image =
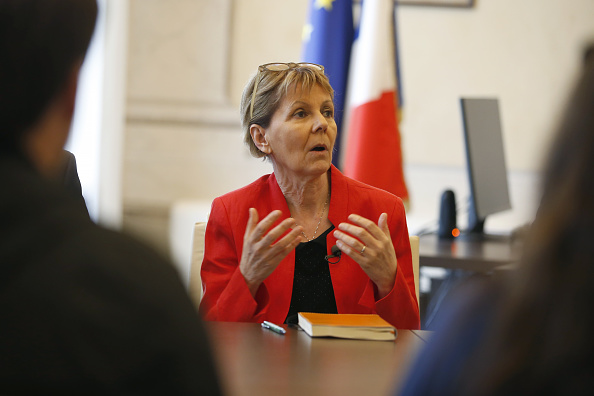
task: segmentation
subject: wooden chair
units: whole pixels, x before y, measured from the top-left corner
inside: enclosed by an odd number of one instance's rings
[[[420,309],[420,303],[419,299],[420,295],[419,286],[419,271],[420,267],[419,250],[419,236],[409,236],[410,242],[412,258],[412,263],[414,278],[415,287],[417,302],[419,305],[419,311]]]
[[[202,295],[202,288],[200,271],[204,255],[205,236],[206,222],[197,222],[194,226],[190,271],[189,287],[188,288],[191,299],[192,299],[197,307],[199,306]]]

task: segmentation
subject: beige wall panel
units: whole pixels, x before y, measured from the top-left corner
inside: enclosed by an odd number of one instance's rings
[[[209,200],[249,183],[264,174],[272,171],[271,166],[259,159],[251,157],[238,129],[181,125],[147,124],[129,125],[126,137],[125,145],[128,149],[124,168],[124,198],[127,206],[170,206],[174,201],[192,199]]]
[[[301,33],[306,18],[309,0],[290,0],[286,1],[260,0],[234,0],[233,5],[232,54],[230,95],[232,103],[237,107],[239,104],[243,88],[250,76],[257,71],[257,66],[266,63],[299,61],[301,54]]]
[[[231,0],[206,1],[202,0],[132,0],[130,7],[130,37],[128,75],[128,99],[135,101],[163,102],[168,101],[185,104],[192,103],[197,104],[202,102],[224,104],[227,100],[227,88],[229,61],[228,56],[231,8]]]

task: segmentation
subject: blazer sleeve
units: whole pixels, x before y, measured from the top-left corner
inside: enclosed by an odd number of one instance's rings
[[[412,257],[404,207],[400,200],[399,205],[395,205],[393,212],[388,217],[390,225],[389,225],[392,241],[397,257],[397,271],[394,286],[388,295],[378,300],[363,302],[361,304],[374,306],[374,311],[397,328],[404,329],[420,329],[420,317],[418,304],[416,296],[414,277],[412,266]],[[370,279],[362,298],[376,295],[376,287]]]
[[[204,319],[220,321],[255,321],[257,316],[268,306],[268,294],[264,284],[259,288],[255,300],[250,292],[244,278],[239,269],[239,261],[241,257],[240,247],[243,242],[243,231],[233,226],[229,218],[229,213],[222,199],[218,198],[213,201],[205,235],[205,252],[201,270],[202,283],[204,292],[200,305],[200,312]],[[239,232],[242,235],[234,235]]]

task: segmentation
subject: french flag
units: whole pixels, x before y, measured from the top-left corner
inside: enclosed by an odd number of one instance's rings
[[[359,30],[352,49],[348,84],[346,134],[343,138],[346,143],[342,157],[342,171],[347,176],[390,192],[407,202],[409,197],[404,177],[401,143],[398,121],[399,100],[397,86],[397,70],[395,16],[394,0],[363,0],[361,8]]]

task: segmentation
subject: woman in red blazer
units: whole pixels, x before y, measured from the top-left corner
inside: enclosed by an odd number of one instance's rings
[[[334,119],[333,92],[321,65],[288,63],[259,65],[257,74],[248,82],[242,97],[241,110],[246,142],[253,156],[266,158],[272,162],[274,173],[263,177],[245,187],[214,199],[206,230],[205,253],[201,272],[204,293],[199,310],[207,320],[294,323],[298,312],[353,313],[377,313],[398,328],[415,329],[420,327],[406,218],[402,201],[392,194],[345,177],[330,163],[337,130]],[[334,245],[341,250],[340,256],[331,258]]]

